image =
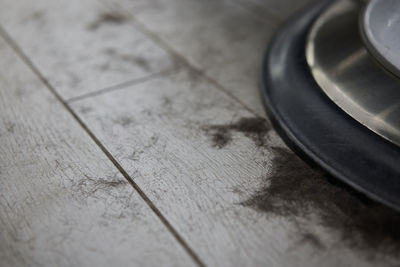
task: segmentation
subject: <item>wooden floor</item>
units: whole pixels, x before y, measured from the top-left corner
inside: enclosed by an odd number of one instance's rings
[[[365,199],[313,170],[291,153],[266,121],[258,91],[258,80],[262,55],[271,36],[280,24],[307,1],[289,0],[20,0],[0,0],[0,266],[400,266],[400,233],[397,214]]]

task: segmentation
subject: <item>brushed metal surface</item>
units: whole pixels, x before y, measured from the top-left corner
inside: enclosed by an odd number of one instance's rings
[[[359,15],[364,5],[363,1],[347,0],[340,0],[333,3],[317,20],[310,31],[306,46],[306,58],[313,76],[326,95],[336,104],[353,118],[376,133],[395,144],[400,146],[400,80],[382,68],[367,51],[362,42],[359,31],[358,22]]]

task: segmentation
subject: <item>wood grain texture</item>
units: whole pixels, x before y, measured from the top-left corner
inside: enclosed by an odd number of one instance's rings
[[[0,266],[159,266],[161,265],[180,266],[194,265],[190,258],[150,209],[72,117],[4,42],[0,39],[0,179]]]
[[[68,99],[119,84],[148,76],[175,67],[176,61],[147,39],[132,26],[132,21],[122,13],[115,10],[112,5],[102,4],[95,0],[73,0],[69,1],[55,0],[22,1],[0,0],[0,5],[8,8],[0,9],[0,21],[16,41],[23,45],[23,49],[30,54],[30,59],[45,72],[46,77],[64,99]]]
[[[255,15],[261,19],[267,19],[282,22],[287,19],[297,11],[311,3],[316,0],[294,0],[296,1],[290,0],[232,0],[236,3],[242,6]]]
[[[259,89],[258,84],[263,55],[267,47],[268,40],[277,28],[278,22],[267,16],[262,19],[255,16],[249,11],[232,1],[212,0],[203,1],[189,0],[139,0],[135,1],[115,0],[133,14],[136,19],[144,24],[146,28],[158,35],[160,39],[186,58],[190,63],[221,85],[228,91],[260,115],[265,114],[259,96]]]
[[[265,143],[261,146],[258,138],[239,131],[233,131],[231,141],[221,148],[216,147],[211,136],[206,133],[210,125],[229,125],[244,118],[254,118],[254,116],[197,75],[183,69],[175,74],[157,78],[139,85],[73,103],[73,107],[126,170],[131,173],[136,181],[201,258],[208,266],[373,266],[376,262],[371,261],[344,246],[336,246],[338,236],[323,227],[316,221],[304,220],[303,225],[317,235],[320,242],[324,244],[322,250],[312,244],[302,241],[297,228],[289,220],[267,215],[252,209],[243,204],[260,186],[264,174],[270,172],[275,155],[274,149],[284,146],[272,130],[260,137]]]
[[[65,55],[86,55],[89,61],[105,60],[105,56],[90,51],[103,48],[102,39],[77,28],[85,26],[99,32],[114,29],[112,34],[104,33],[106,39],[119,49],[130,47],[130,31],[139,32],[144,41],[139,54],[155,50],[160,51],[161,62],[169,62],[176,55],[184,58],[218,83],[211,81],[183,64],[175,73],[159,75],[135,85],[70,102],[73,108],[104,145],[180,234],[207,265],[213,266],[397,266],[399,258],[381,256],[371,246],[360,244],[359,232],[344,232],[338,227],[327,227],[323,216],[306,201],[300,202],[292,197],[287,185],[284,189],[287,199],[278,197],[275,204],[291,208],[278,215],[250,205],[249,201],[263,193],[261,200],[267,199],[272,179],[278,169],[286,173],[273,180],[293,181],[293,177],[302,178],[290,184],[290,189],[309,185],[311,193],[321,189],[318,183],[310,185],[308,167],[289,151],[268,124],[240,104],[238,99],[256,113],[263,115],[257,84],[261,56],[272,33],[277,27],[279,18],[267,15],[264,19],[241,0],[223,1],[167,0],[120,0],[121,9],[102,1],[100,13],[94,0],[61,2],[41,0],[38,4],[51,19],[41,22],[51,34],[41,33],[41,27],[32,27],[17,14],[26,14],[27,6],[36,11],[36,2],[1,0],[9,9],[0,11],[0,22],[50,81],[57,81],[67,69],[80,73],[86,79],[95,79],[89,92],[106,87],[109,80],[101,75],[116,77],[113,83],[123,83],[126,77],[122,69],[107,70],[103,73],[93,71],[90,64],[76,64],[65,60]],[[76,242],[89,243],[103,252],[98,262],[92,258],[92,251],[80,254],[84,263],[104,263],[105,246],[112,243],[115,254],[123,242],[115,244],[123,231],[134,231],[144,242],[144,252],[139,246],[135,235],[127,233],[124,240],[133,248],[124,257],[145,256],[142,263],[152,263],[163,256],[173,266],[178,260],[183,266],[188,262],[172,241],[164,241],[165,232],[150,224],[146,226],[126,223],[124,217],[110,222],[103,230],[114,231],[99,244],[89,236],[74,236]],[[43,136],[55,136],[56,144],[69,147],[81,140],[79,131],[70,129],[72,124],[64,123],[63,115],[48,109],[45,99],[31,100],[43,114],[52,113],[49,124],[39,123],[26,124],[35,129],[39,140]],[[72,171],[82,168],[88,177],[107,177],[108,167],[101,168],[102,160],[75,150],[75,146],[62,155],[72,155],[68,166],[78,166],[58,170],[57,175],[61,177],[81,177]],[[93,199],[87,209],[65,216],[69,218],[83,218],[71,226],[71,230],[81,227],[91,234],[91,221],[96,218],[99,202]],[[284,17],[300,5],[298,1],[281,0],[287,5],[292,3],[290,10],[279,11],[279,1],[265,1],[264,10],[278,10],[271,13]],[[80,95],[67,81],[52,83],[64,97]],[[94,48],[86,44],[78,47],[66,45],[62,34],[64,30],[71,39],[97,41]],[[41,158],[47,158],[57,152],[44,150],[34,151],[35,141],[21,146]],[[316,197],[313,201],[326,202],[328,208],[332,208],[330,218],[341,212],[332,199]],[[110,7],[114,14],[125,15],[127,10],[133,15],[122,18],[130,21],[122,24],[119,16],[100,16]],[[43,176],[40,172],[29,169],[23,173],[33,181]],[[69,188],[75,188],[72,183],[57,191],[59,195],[68,197]],[[10,105],[7,112],[17,110],[13,114],[26,114],[28,110]],[[152,246],[153,236],[158,238],[154,249],[165,253],[157,253],[145,249]],[[110,198],[117,203],[124,194],[116,191]],[[296,208],[307,211],[295,216],[286,216]],[[261,13],[261,1],[255,0],[251,4]],[[35,204],[38,210],[47,207],[42,201]],[[347,243],[348,238],[354,238],[358,247]],[[37,229],[31,232],[52,239]],[[57,252],[49,251],[46,257],[54,258]],[[52,128],[62,123],[60,134]],[[166,69],[175,68],[175,63],[166,63]],[[124,208],[117,205],[112,211],[119,212]],[[52,67],[55,62],[61,62],[58,69]],[[151,62],[157,65],[158,58],[151,58]],[[10,180],[7,186],[11,188],[16,185]],[[68,19],[76,20],[68,27]],[[344,217],[345,225],[352,217]],[[4,129],[14,128],[6,123]],[[49,182],[45,179],[39,189]],[[327,187],[335,187],[323,180]],[[42,199],[53,199],[45,194]],[[72,13],[62,12],[63,7]],[[6,259],[14,258],[9,253]],[[57,26],[46,26],[49,22]],[[19,84],[11,80],[10,85]]]
[[[231,1],[215,0],[200,1],[192,0],[114,0],[133,14],[136,19],[144,24],[146,28],[158,35],[163,41],[184,57],[193,65],[201,70],[209,77],[216,81],[234,96],[259,115],[264,116],[264,111],[259,95],[259,88],[260,72],[263,56],[267,48],[268,42],[280,23],[300,8],[305,6],[311,0],[235,0]]]

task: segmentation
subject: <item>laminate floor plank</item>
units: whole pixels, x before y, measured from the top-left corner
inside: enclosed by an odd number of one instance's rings
[[[0,5],[7,7],[0,10],[0,21],[12,38],[22,45],[25,52],[30,55],[30,60],[44,72],[46,78],[64,99],[74,98],[123,83],[145,78],[166,70],[175,68],[177,63],[174,59],[135,29],[130,18],[113,8],[114,4],[101,3],[96,0],[72,0],[68,1],[58,0],[17,1],[9,0],[1,0]]]
[[[255,116],[213,86],[200,76],[186,69],[182,69],[176,73],[153,79],[138,85],[72,103],[72,107],[142,189],[149,197],[205,263],[211,266],[371,266],[375,264],[340,242],[334,242],[340,237],[316,221],[303,219],[301,232],[291,220],[277,216],[271,216],[246,204],[266,182],[264,177],[276,167],[277,150],[292,155],[265,121]],[[302,241],[304,228],[311,232],[311,239],[316,238],[324,249],[315,244]],[[299,162],[296,171],[304,172],[304,163]]]
[[[267,47],[267,43],[277,28],[278,22],[271,17],[266,16],[261,19],[232,1],[220,0],[208,0],[204,1],[188,0],[138,0],[134,1],[124,0],[114,0],[132,14],[136,20],[143,24],[146,29],[157,35],[162,42],[170,47],[179,54],[184,56],[191,64],[218,83],[230,93],[258,114],[264,117],[264,112],[260,98],[259,86],[260,73],[263,55]]]
[[[390,213],[360,200],[357,196],[313,171],[287,148],[265,120],[257,85],[262,57],[269,39],[283,19],[306,2],[281,0],[292,8],[284,11],[281,2],[252,0],[247,4],[240,0],[118,0],[56,1],[0,0],[8,9],[0,10],[0,21],[11,37],[61,95],[105,147],[200,259],[208,266],[398,266],[400,257],[384,254],[383,247],[400,248],[390,235],[391,227],[382,229],[374,211],[385,216],[382,220],[394,226]],[[140,60],[127,72],[115,51],[121,51],[126,55],[144,55],[149,61],[145,64]],[[164,254],[171,255],[171,266],[176,262],[186,265],[187,260],[178,252],[174,253],[176,245],[173,241]],[[119,233],[124,227],[125,217],[106,226]],[[150,65],[155,67],[147,72],[136,72],[137,65]],[[155,231],[152,225],[147,228],[138,227],[139,235]],[[78,85],[65,78],[72,72],[79,77]],[[96,173],[104,173],[96,161],[89,169]],[[370,215],[377,220],[363,229],[365,219]],[[36,154],[46,158],[54,152],[41,151]],[[89,160],[73,156],[75,165]],[[150,258],[152,253],[138,249],[135,255],[142,253]],[[54,124],[63,124],[63,119],[55,119],[59,114],[54,114]],[[113,68],[96,68],[110,61]],[[116,201],[123,197],[123,193],[115,192]],[[116,85],[120,90],[101,90]],[[96,215],[83,216],[85,223]],[[36,130],[48,133],[48,126]],[[144,236],[147,242],[153,242],[152,236]],[[25,16],[36,18],[28,22],[24,21]],[[133,45],[132,40],[139,40],[142,45]],[[165,245],[170,241],[161,241],[155,245]],[[85,58],[81,62],[70,58]],[[136,238],[128,235],[127,242]],[[160,238],[167,234],[161,230]],[[153,260],[143,259],[144,264]],[[120,206],[112,211],[121,211]],[[375,231],[368,235],[365,231]]]
[[[118,266],[190,266],[195,264],[185,251],[159,219],[79,125],[58,101],[2,39],[0,39],[0,222],[0,265],[5,267],[12,266]]]

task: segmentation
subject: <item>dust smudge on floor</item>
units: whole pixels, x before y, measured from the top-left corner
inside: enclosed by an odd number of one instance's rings
[[[272,171],[268,176],[262,177],[264,186],[241,204],[267,214],[287,218],[295,223],[298,227],[299,239],[313,245],[317,248],[326,248],[319,237],[305,228],[300,221],[316,215],[322,226],[338,233],[341,241],[349,247],[354,248],[360,251],[368,252],[368,257],[375,257],[385,255],[396,256],[400,250],[400,215],[392,210],[370,200],[342,184],[312,168],[305,163],[292,152],[285,148],[275,147],[270,147],[274,154],[272,165]]]
[[[204,132],[211,138],[212,144],[215,147],[221,149],[228,145],[232,140],[232,132],[238,132],[243,133],[246,137],[251,138],[254,142],[256,146],[262,147],[266,145],[266,136],[270,129],[269,125],[265,119],[258,117],[245,117],[240,119],[235,122],[229,124],[213,125],[207,125],[203,127]]]
[[[313,233],[307,232],[300,234],[300,236],[298,244],[306,244],[306,243],[311,245],[315,248],[322,249],[320,250],[325,250],[326,248],[326,247],[317,235]]]
[[[114,24],[116,25],[125,23],[128,19],[125,15],[118,13],[115,12],[111,13],[104,13],[100,14],[96,20],[90,24],[88,25],[88,29],[92,31],[96,30],[104,24]]]
[[[113,120],[114,123],[123,127],[126,127],[130,125],[136,121],[131,117],[129,116],[122,116],[120,117],[119,117]]]

